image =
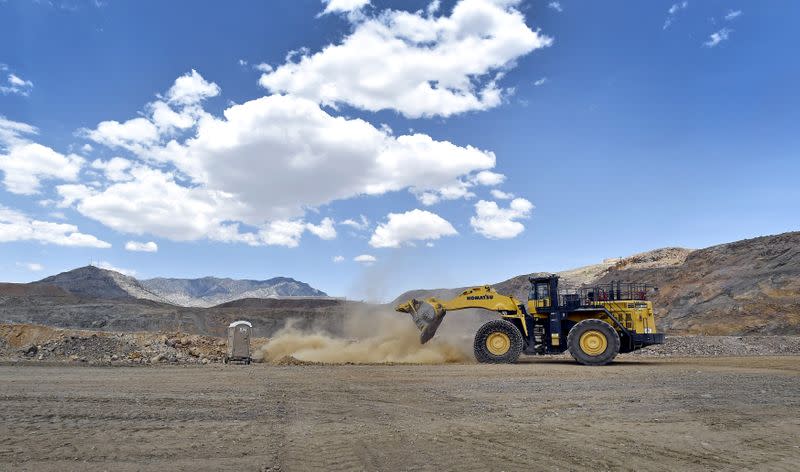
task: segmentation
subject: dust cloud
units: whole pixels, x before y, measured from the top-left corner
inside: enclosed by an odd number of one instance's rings
[[[424,345],[420,344],[419,333],[408,315],[376,308],[348,314],[338,335],[320,329],[300,330],[291,321],[255,353],[254,357],[268,363],[280,363],[292,358],[299,361],[338,364],[350,363],[361,364],[391,363],[435,364],[474,362],[470,341],[454,334],[438,336]]]

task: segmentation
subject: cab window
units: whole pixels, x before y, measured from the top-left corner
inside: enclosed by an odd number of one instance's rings
[[[549,284],[545,283],[538,283],[533,286],[528,299],[535,300],[541,300],[548,299],[550,296],[549,288]]]

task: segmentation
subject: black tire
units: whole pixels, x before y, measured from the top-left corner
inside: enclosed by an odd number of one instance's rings
[[[613,361],[619,352],[620,348],[620,339],[616,330],[610,324],[598,319],[589,319],[577,323],[569,332],[567,338],[567,343],[571,356],[579,363],[585,365],[594,366],[605,365]],[[602,351],[596,352],[586,352],[581,345],[581,337],[588,333],[595,336],[603,335],[605,342],[605,347]]]
[[[497,319],[488,322],[481,326],[476,333],[474,341],[474,351],[477,361],[483,363],[515,363],[521,354],[524,346],[524,341],[521,333],[517,327],[507,320]],[[492,352],[489,348],[487,341],[492,335],[499,335],[500,339],[504,334],[507,338],[507,349],[503,352]]]

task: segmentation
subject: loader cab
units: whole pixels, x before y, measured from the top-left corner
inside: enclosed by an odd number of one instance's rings
[[[554,275],[544,277],[530,277],[529,279],[531,286],[528,299],[535,308],[544,308],[553,306],[553,300],[552,296],[555,295],[557,301],[558,287],[558,276]]]

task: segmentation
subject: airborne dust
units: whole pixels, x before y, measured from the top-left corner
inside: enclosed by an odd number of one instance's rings
[[[255,353],[254,358],[270,363],[282,363],[294,359],[298,361],[337,364],[351,363],[362,364],[387,363],[435,364],[474,362],[470,337],[464,336],[464,330],[454,328],[458,322],[451,322],[450,330],[445,330],[444,323],[435,338],[424,345],[420,344],[420,334],[408,315],[376,308],[350,314],[344,321],[340,334],[336,335],[322,329],[300,330],[291,321]]]

